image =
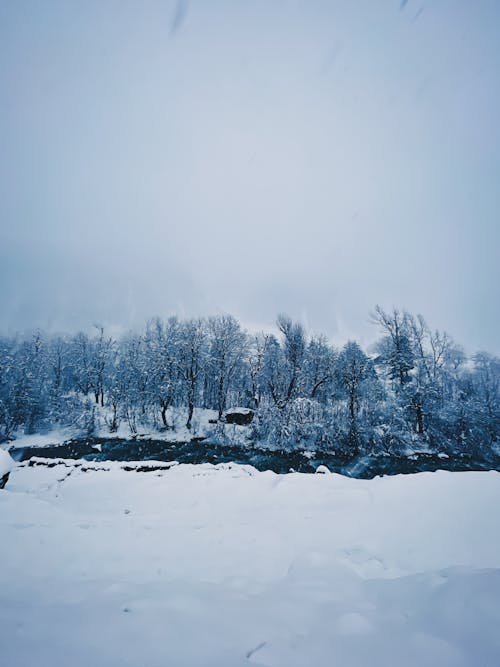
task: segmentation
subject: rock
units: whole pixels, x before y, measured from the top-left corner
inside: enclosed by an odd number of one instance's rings
[[[254,415],[254,411],[248,408],[235,407],[228,410],[224,413],[223,419],[227,424],[246,425],[250,424],[252,422]]]
[[[316,474],[330,474],[330,470],[324,465],[319,465],[316,469]]]

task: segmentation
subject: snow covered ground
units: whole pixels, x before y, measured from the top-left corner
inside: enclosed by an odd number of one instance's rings
[[[170,428],[166,430],[161,430],[153,428],[140,428],[137,433],[132,433],[126,421],[122,420],[117,431],[111,432],[109,426],[111,419],[111,409],[95,405],[95,412],[96,430],[91,436],[85,430],[74,427],[65,427],[55,428],[43,433],[25,434],[21,428],[12,435],[10,446],[18,448],[29,447],[41,447],[62,444],[73,439],[83,439],[87,437],[94,437],[105,439],[121,438],[125,439],[136,438],[140,440],[144,439],[161,440],[168,442],[189,442],[194,438],[209,437],[213,440],[227,438],[232,444],[249,445],[250,430],[248,426],[239,426],[235,424],[214,424],[217,420],[218,414],[216,410],[198,408],[194,409],[191,429],[186,429],[187,409],[181,407],[167,409],[167,418]],[[235,408],[239,411],[248,410],[245,408]]]
[[[160,472],[126,472],[113,462],[91,472],[59,464],[52,468],[17,466],[0,498],[0,664],[10,667],[161,667],[231,667],[257,665],[288,667],[355,666],[497,667],[500,663],[500,474],[493,472],[435,473],[357,480],[329,474],[314,475],[261,473],[244,466],[179,465]]]

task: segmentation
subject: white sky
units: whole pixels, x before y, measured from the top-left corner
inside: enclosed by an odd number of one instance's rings
[[[139,326],[149,315],[195,315],[229,311],[253,328],[272,326],[277,312],[284,311],[340,342],[350,335],[367,343],[376,333],[367,318],[374,304],[397,305],[423,314],[433,326],[447,330],[469,348],[499,352],[500,79],[500,2],[393,0],[357,2],[282,1],[84,2],[8,2],[0,3],[0,327],[5,331],[35,326],[69,331],[99,321],[114,327]]]

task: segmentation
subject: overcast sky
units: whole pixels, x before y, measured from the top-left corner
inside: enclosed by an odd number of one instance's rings
[[[432,326],[447,330],[468,348],[499,352],[500,70],[500,2],[494,0],[238,1],[29,1],[5,0],[0,5],[0,327],[4,332],[36,326],[69,331],[97,322],[124,329],[139,326],[149,315],[199,315],[230,311],[251,328],[270,328],[282,310],[339,343],[352,336],[366,343],[376,334],[368,320],[373,305],[397,305],[423,314]]]

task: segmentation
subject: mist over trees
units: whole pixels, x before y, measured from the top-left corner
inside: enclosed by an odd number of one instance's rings
[[[397,454],[410,451],[427,450],[449,455],[464,453],[487,457],[498,445],[500,426],[500,359],[483,352],[469,356],[445,333],[432,330],[422,317],[395,309],[389,313],[376,306],[371,319],[382,335],[368,352],[352,340],[338,350],[323,336],[308,335],[303,325],[282,314],[277,319],[278,336],[267,333],[251,335],[230,315],[183,320],[176,318],[150,320],[142,331],[114,339],[99,325],[92,335],[50,336],[38,330],[26,336],[0,337],[0,439],[10,439],[20,432],[37,433],[60,427],[73,427],[88,436],[104,429],[112,435],[125,425],[132,436],[149,430],[172,432],[182,426],[193,433],[195,408],[215,410],[212,439],[231,437],[224,432],[223,415],[232,406],[248,407],[256,413],[249,430],[248,441],[263,446],[288,449],[320,449],[350,456],[362,453]]]

